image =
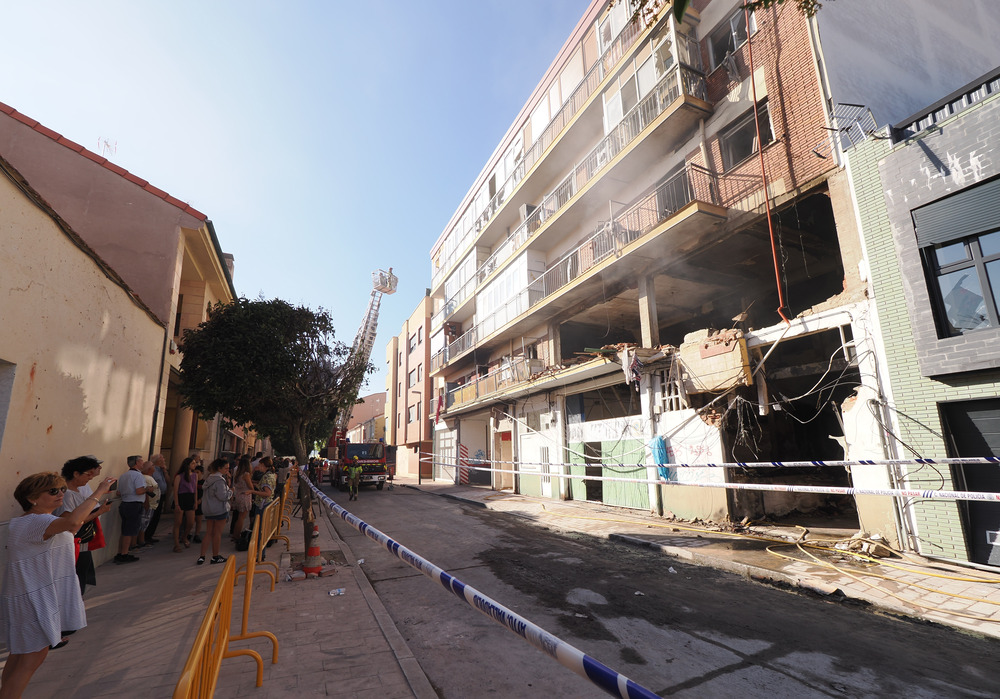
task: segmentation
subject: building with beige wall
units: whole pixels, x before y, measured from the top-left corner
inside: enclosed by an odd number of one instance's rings
[[[0,542],[6,539],[6,521],[22,512],[10,493],[26,474],[60,469],[66,459],[92,453],[104,460],[105,473],[116,475],[126,469],[126,457],[147,452],[159,388],[163,323],[118,274],[0,154],[0,280],[0,432],[0,488],[6,495],[0,502]],[[106,516],[105,524],[110,540],[118,526],[117,517]]]
[[[222,429],[220,420],[204,421],[179,404],[178,373],[181,358],[177,349],[182,333],[203,321],[211,304],[236,298],[232,280],[232,257],[223,254],[212,223],[206,215],[129,172],[6,105],[0,104],[0,155],[7,159],[92,250],[114,269],[135,296],[145,304],[163,328],[154,346],[147,349],[155,358],[157,377],[153,404],[144,419],[151,423],[143,453],[163,452],[173,470],[193,451],[209,457],[235,444],[250,450],[254,445]]]
[[[429,455],[433,447],[432,423],[435,418],[436,397],[432,393],[432,384],[429,372],[430,352],[428,332],[433,303],[430,295],[425,295],[411,315],[404,323],[399,334],[387,343],[386,356],[387,367],[386,434],[387,443],[396,447],[396,469],[400,475],[419,476],[423,467],[423,475],[430,476],[431,464],[425,462],[421,468],[421,454]]]

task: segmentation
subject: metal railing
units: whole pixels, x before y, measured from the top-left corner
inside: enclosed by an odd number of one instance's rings
[[[543,131],[525,151],[511,173],[486,205],[482,211],[473,211],[473,220],[469,228],[460,234],[463,238],[473,230],[478,233],[500,209],[506,198],[577,113],[583,108],[607,74],[612,71],[647,27],[640,17],[628,23],[601,56]],[[464,246],[456,245],[455,250],[445,257],[438,269],[432,276],[432,286],[437,286],[446,270],[450,268],[464,250]],[[665,3],[660,0],[656,0],[656,10]],[[475,199],[468,205],[475,208]]]
[[[449,409],[456,405],[464,404],[527,381],[532,375],[542,368],[543,362],[537,359],[527,359],[523,357],[510,357],[502,366],[486,375],[480,376],[462,385],[449,390],[446,395],[445,410]]]
[[[671,217],[690,202],[697,201],[721,205],[719,178],[717,174],[690,162],[679,172],[605,222],[600,222],[594,234],[578,247],[555,262],[538,278],[530,282],[510,299],[432,357],[432,372],[473,347],[483,339],[613,255],[618,257],[626,246],[648,233]]]
[[[574,195],[595,177],[602,168],[638,137],[640,133],[683,93],[705,100],[707,96],[706,83],[703,75],[683,65],[676,65],[650,91],[619,123],[556,187],[530,215],[511,234],[478,269],[474,278],[475,284],[480,284],[505,261],[513,256],[548,219],[569,202]],[[435,322],[444,322],[471,290],[466,288],[472,279],[461,289],[462,299],[455,300],[458,295],[447,301],[432,323],[432,328],[436,326]]]

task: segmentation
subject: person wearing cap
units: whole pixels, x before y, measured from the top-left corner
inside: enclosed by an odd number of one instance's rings
[[[357,500],[360,479],[363,468],[359,462],[359,458],[356,454],[347,467],[348,482],[350,495],[349,500]]]

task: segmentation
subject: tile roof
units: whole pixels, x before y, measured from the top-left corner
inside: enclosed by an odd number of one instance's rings
[[[30,118],[0,101],[0,111],[25,125],[102,166],[143,189],[147,192],[169,203],[201,221],[207,221],[207,215],[190,206],[124,169],[116,165],[107,159],[89,150],[41,124],[36,120]]]

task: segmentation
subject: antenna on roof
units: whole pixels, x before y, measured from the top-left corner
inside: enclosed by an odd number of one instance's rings
[[[115,155],[117,151],[117,141],[113,142],[105,138],[99,138],[98,145],[98,150],[103,157],[107,157]]]

